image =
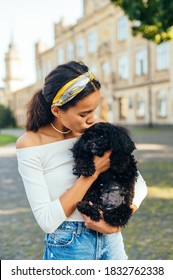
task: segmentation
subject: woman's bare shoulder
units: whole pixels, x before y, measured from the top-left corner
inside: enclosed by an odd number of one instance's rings
[[[16,147],[17,149],[31,147],[35,146],[40,145],[40,139],[39,134],[32,131],[28,131],[20,137],[18,139],[16,143]]]

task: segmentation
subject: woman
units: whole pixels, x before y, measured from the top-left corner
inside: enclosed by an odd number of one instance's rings
[[[82,63],[73,61],[55,68],[45,79],[45,83],[43,89],[37,92],[33,97],[28,105],[26,128],[26,133],[17,140],[17,154],[19,171],[22,177],[29,202],[34,215],[41,228],[46,232],[44,252],[44,259],[76,260],[107,259],[127,259],[124,247],[122,236],[119,227],[112,227],[106,224],[103,219],[98,222],[93,222],[90,218],[80,214],[76,208],[76,203],[81,200],[87,191],[100,174],[108,169],[110,165],[110,160],[109,158],[111,151],[106,152],[103,157],[95,157],[94,161],[96,170],[93,176],[87,177],[81,176],[77,179],[72,173],[73,160],[70,150],[77,138],[88,128],[96,122],[94,115],[95,110],[98,106],[100,97],[100,84],[87,66]],[[135,187],[135,196],[133,202],[132,208],[134,213],[146,195],[147,191],[145,182],[140,174]]]

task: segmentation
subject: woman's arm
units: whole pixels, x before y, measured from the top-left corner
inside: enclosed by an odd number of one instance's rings
[[[66,192],[60,197],[60,200],[65,213],[67,217],[71,215],[72,213],[76,208],[76,206],[77,202],[81,201],[84,196],[90,187],[97,178],[99,174],[107,170],[110,166],[110,156],[111,152],[107,151],[102,157],[98,157],[96,156],[94,160],[95,169],[95,173],[91,176],[87,177],[81,176],[79,178],[73,186]]]
[[[39,225],[45,233],[50,233],[54,231],[66,218],[66,216],[62,206],[58,197],[58,195],[56,200],[51,200],[47,184],[46,183],[41,164],[39,157],[36,156],[34,152],[30,151],[31,152],[21,151],[17,151],[18,167],[19,172],[22,178],[25,190],[29,204],[36,220]]]
[[[47,184],[46,183],[43,172],[42,165],[39,155],[37,155],[36,149],[28,151],[21,149],[17,150],[18,164],[19,173],[20,173],[23,181],[28,200],[34,215],[37,221],[40,226],[45,232],[50,233],[54,231],[67,217],[71,215],[76,208],[77,202],[81,200],[91,185],[96,179],[98,175],[108,169],[110,165],[110,160],[109,158],[110,152],[106,152],[104,156],[96,158],[95,163],[96,171],[94,175],[89,177],[85,177],[81,176],[70,188],[59,197],[53,201],[51,200]]]

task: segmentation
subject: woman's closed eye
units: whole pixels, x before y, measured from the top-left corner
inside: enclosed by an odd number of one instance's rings
[[[91,114],[96,110],[94,109],[95,110],[85,111],[87,112],[82,112],[79,114],[81,117],[85,117],[90,114]]]
[[[84,113],[79,115],[84,118],[85,117],[89,114],[88,113]]]

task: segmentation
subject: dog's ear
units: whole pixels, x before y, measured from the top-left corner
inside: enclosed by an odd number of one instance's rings
[[[125,153],[131,154],[136,148],[134,143],[131,138],[130,138],[127,134],[123,142],[123,147],[125,151]]]
[[[75,143],[71,150],[72,154],[73,154],[74,162],[73,173],[77,175],[90,176],[94,174],[95,170],[95,169],[93,161],[93,157],[85,147],[85,142],[81,136]]]
[[[136,148],[134,143],[130,136],[130,135],[127,129],[123,127],[119,126],[114,126],[113,130],[112,131],[112,135],[111,140],[112,144],[112,148],[116,153],[116,151],[123,154],[123,153],[127,154],[131,154]]]
[[[78,158],[74,160],[73,173],[73,174],[78,175],[82,175],[86,177],[91,176],[94,174],[95,170],[95,169],[92,159],[86,156],[82,158]]]
[[[84,150],[84,146],[83,139],[80,137],[75,143],[71,149],[71,150],[73,154],[73,158],[78,158],[82,157]]]

